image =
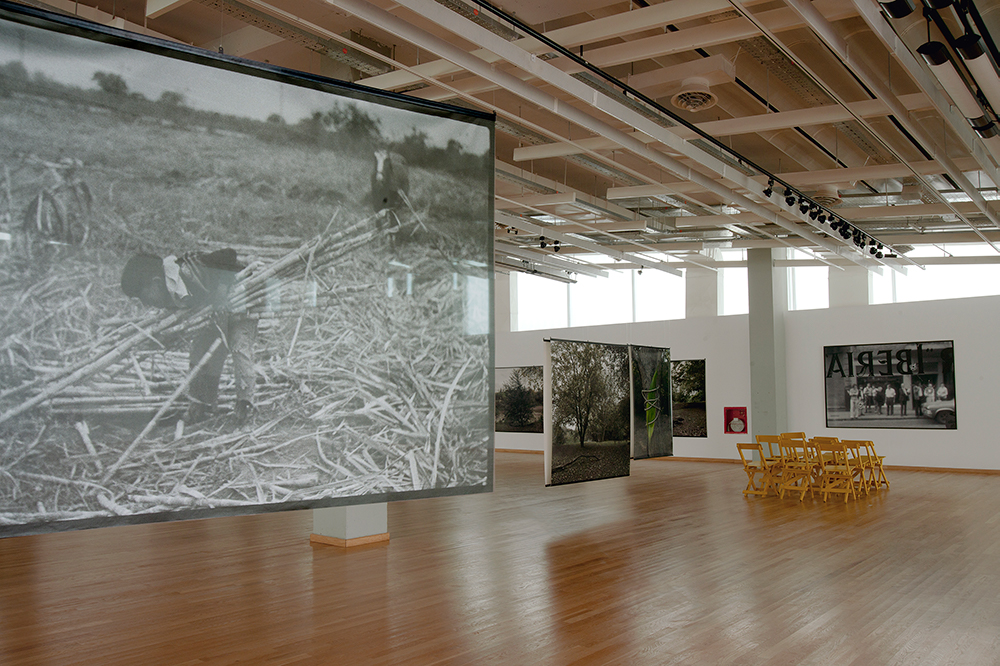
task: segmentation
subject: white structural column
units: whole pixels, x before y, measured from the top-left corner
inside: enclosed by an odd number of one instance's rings
[[[313,532],[310,537],[310,541],[324,544],[347,547],[385,541],[389,540],[386,503],[313,509]]]
[[[714,317],[719,315],[719,272],[696,266],[690,266],[686,268],[685,283],[685,318]]]
[[[750,424],[753,434],[778,434],[787,430],[787,418],[784,318],[787,311],[787,294],[785,268],[775,268],[773,252],[784,254],[784,249],[751,249],[747,251],[748,263],[750,373],[751,389]]]
[[[849,266],[842,270],[829,270],[829,307],[833,308],[838,307],[865,305],[869,305],[869,282],[870,276],[869,271],[860,267]]]

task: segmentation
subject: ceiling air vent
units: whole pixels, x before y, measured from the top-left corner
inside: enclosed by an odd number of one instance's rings
[[[680,91],[673,95],[671,99],[672,105],[680,109],[692,112],[704,110],[715,106],[718,100],[717,96],[711,92],[708,80],[701,77],[691,77],[683,81]]]
[[[834,206],[843,203],[836,185],[822,185],[819,189],[812,197],[815,202],[823,206]]]

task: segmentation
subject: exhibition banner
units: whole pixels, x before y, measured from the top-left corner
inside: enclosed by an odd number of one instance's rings
[[[637,459],[673,455],[673,434],[671,388],[671,365],[669,349],[630,345],[632,377],[632,458]]]
[[[546,392],[551,400],[546,420],[546,485],[554,485],[629,475],[630,466],[631,384],[628,346],[558,340],[547,341]]]
[[[108,28],[16,5],[0,4],[0,179],[0,267],[3,353],[0,362],[0,536],[85,527],[330,506],[487,491],[492,488],[493,312],[492,294],[493,116],[419,101]]]

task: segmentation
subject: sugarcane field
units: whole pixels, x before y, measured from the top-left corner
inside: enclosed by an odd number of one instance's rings
[[[388,107],[265,79],[250,82],[264,94],[279,85],[283,106],[264,118],[200,106],[191,90],[179,87],[153,94],[109,67],[68,82],[0,49],[0,446],[0,536],[89,526],[334,505],[348,498],[371,497],[371,501],[490,489],[492,472],[491,195],[492,145],[485,127]],[[130,286],[128,265],[137,256],[152,260],[157,276]],[[450,122],[458,139],[446,144],[435,139]],[[396,173],[379,195],[376,181],[384,168]],[[385,148],[389,161],[383,166],[374,154]]]

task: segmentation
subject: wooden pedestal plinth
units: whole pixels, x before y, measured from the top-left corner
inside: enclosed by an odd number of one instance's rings
[[[363,536],[347,539],[322,535],[314,533],[310,535],[310,542],[336,546],[341,547],[351,547],[381,542],[388,542],[390,537],[389,532],[385,533]]]

